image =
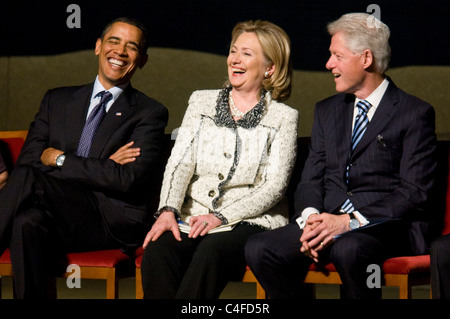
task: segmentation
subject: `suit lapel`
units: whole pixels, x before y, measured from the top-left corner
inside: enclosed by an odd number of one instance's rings
[[[358,144],[353,152],[352,157],[356,156],[370,144],[374,140],[376,139],[379,133],[390,121],[395,114],[397,109],[393,106],[397,104],[399,100],[397,88],[393,82],[389,81],[389,85],[372,119],[368,125],[366,131]]]
[[[132,106],[136,103],[135,102],[133,91],[130,84],[126,89],[112,105],[99,127],[93,140],[91,148],[90,157],[96,158],[100,157],[110,137],[115,131],[118,126],[125,121],[128,116],[132,110]]]
[[[337,148],[337,157],[340,163],[342,163],[341,168],[342,174],[344,174],[349,156],[350,155],[349,151],[351,147],[352,123],[353,118],[354,102],[354,95],[347,94],[344,99],[344,103],[338,103],[343,106],[342,110],[340,107],[336,108],[336,114],[334,115],[336,120],[337,130],[338,133],[335,136]]]
[[[65,134],[66,136],[63,140],[67,142],[66,148],[69,152],[76,153],[80,137],[84,126],[89,105],[90,98],[92,94],[93,84],[89,84],[81,87],[80,89],[73,94],[71,100],[66,104],[65,109]]]

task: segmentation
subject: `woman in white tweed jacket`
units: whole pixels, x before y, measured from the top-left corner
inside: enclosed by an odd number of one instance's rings
[[[144,243],[145,250],[142,265],[144,298],[218,298],[222,290],[229,281],[242,275],[245,268],[244,245],[248,237],[261,231],[285,226],[288,220],[288,207],[284,194],[295,162],[298,118],[298,111],[278,101],[289,98],[291,82],[290,42],[285,32],[274,24],[264,21],[248,21],[237,25],[233,31],[230,52],[227,60],[229,80],[224,89],[196,91],[192,95],[165,171],[156,222],[148,234]]]

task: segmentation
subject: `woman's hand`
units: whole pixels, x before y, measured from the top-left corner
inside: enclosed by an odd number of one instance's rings
[[[218,218],[212,214],[210,213],[211,214],[204,215],[194,216],[190,218],[189,223],[191,229],[188,235],[189,238],[195,238],[199,236],[205,236],[208,232],[210,230],[221,225],[222,221]]]
[[[168,231],[172,231],[173,234],[176,240],[181,241],[181,237],[177,222],[175,216],[173,212],[169,210],[164,210],[157,219],[148,233],[144,241],[143,246],[144,250],[150,241],[156,241],[164,232]]]

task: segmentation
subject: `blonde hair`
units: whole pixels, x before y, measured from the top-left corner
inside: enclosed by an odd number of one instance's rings
[[[240,35],[246,32],[251,32],[256,35],[260,43],[266,59],[269,65],[275,65],[274,73],[269,77],[264,80],[262,84],[265,90],[270,91],[274,100],[283,101],[289,98],[291,91],[292,67],[292,63],[290,55],[290,39],[284,30],[271,22],[259,20],[248,20],[250,21],[241,22],[236,25],[232,32],[232,38],[230,47],[232,47]]]
[[[373,54],[375,62],[375,66],[378,72],[383,73],[387,70],[390,58],[391,52],[389,44],[390,31],[388,26],[373,16],[366,13],[350,13],[342,16],[337,20],[328,24],[327,28],[330,35],[332,36],[338,32],[342,32],[348,49],[354,53],[361,53],[368,48]]]

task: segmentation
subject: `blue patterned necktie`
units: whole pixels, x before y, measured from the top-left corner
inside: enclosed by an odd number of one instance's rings
[[[99,104],[94,107],[86,121],[78,146],[77,155],[83,157],[88,157],[90,150],[93,138],[98,128],[106,113],[106,106],[109,101],[112,97],[111,93],[107,91],[102,91],[97,94],[96,97],[100,96],[101,98]]]
[[[367,113],[372,105],[366,100],[362,100],[357,103],[358,113],[356,117],[352,135],[351,146],[351,152],[352,152],[361,139],[367,127],[369,121]],[[352,203],[348,198],[342,206],[340,210],[346,213],[350,213],[355,210]],[[349,181],[348,178],[350,166],[347,164],[346,171],[346,179],[347,185]]]
[[[357,117],[356,115],[355,123],[352,135],[351,150],[353,151],[361,139],[366,129],[369,122],[369,120],[367,114],[371,106],[369,102],[365,100],[362,100],[357,103],[358,113]]]

